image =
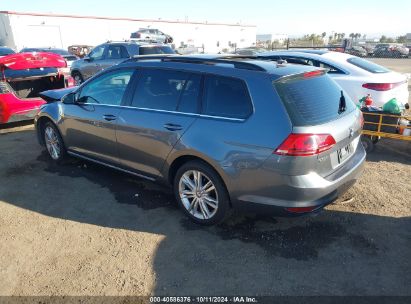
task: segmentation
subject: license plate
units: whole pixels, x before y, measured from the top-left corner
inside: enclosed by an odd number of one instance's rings
[[[338,160],[338,161],[340,164],[347,159],[350,155],[352,151],[352,146],[350,143],[349,145],[341,149],[337,150]]]

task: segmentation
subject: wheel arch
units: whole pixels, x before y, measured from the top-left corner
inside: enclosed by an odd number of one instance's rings
[[[224,170],[220,168],[211,160],[204,156],[189,153],[187,154],[182,154],[177,156],[172,159],[166,167],[164,176],[168,184],[172,185],[175,176],[179,168],[185,164],[192,161],[197,161],[201,162],[212,169],[221,179],[230,199],[230,207],[232,207],[230,191],[229,192],[230,187],[227,175]]]

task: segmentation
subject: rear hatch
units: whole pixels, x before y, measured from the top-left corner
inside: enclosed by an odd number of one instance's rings
[[[300,74],[283,77],[274,81],[274,85],[288,113],[293,126],[292,134],[275,150],[275,154],[284,156],[282,160],[290,175],[302,175],[314,172],[323,177],[331,176],[353,156],[359,144],[359,138],[361,130],[361,114],[349,97],[323,70],[314,70]]]
[[[45,53],[39,52],[37,53],[20,53],[10,55],[0,58],[0,78],[4,81],[13,89],[15,94],[21,98],[31,98],[38,97],[38,93],[45,90],[63,88],[65,85],[64,78],[60,74],[60,69],[66,67],[66,61],[59,55],[51,53]]]

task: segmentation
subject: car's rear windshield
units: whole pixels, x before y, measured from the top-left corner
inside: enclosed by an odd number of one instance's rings
[[[390,72],[390,70],[386,68],[374,63],[364,59],[356,57],[352,57],[348,59],[347,58],[347,62],[367,71],[373,73],[385,73]]]
[[[176,53],[169,47],[165,46],[148,46],[146,47],[140,47],[140,52],[139,50],[140,55],[147,55],[164,54],[172,54]]]
[[[311,126],[326,123],[334,120],[346,115],[354,110],[355,106],[347,94],[343,94],[345,101],[345,111],[341,111],[341,88],[327,75],[311,77],[301,75],[297,76],[287,77],[273,82],[276,89],[288,112],[293,125],[298,126]]]
[[[11,54],[12,54],[16,53],[11,49],[7,48],[0,48],[0,55],[3,56]]]

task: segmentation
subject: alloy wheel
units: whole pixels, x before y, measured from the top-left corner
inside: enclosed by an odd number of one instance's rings
[[[58,136],[53,128],[49,126],[48,125],[45,129],[44,134],[45,139],[46,147],[52,159],[57,160],[60,158],[61,154],[61,149],[60,142]]]
[[[179,183],[179,196],[184,207],[191,215],[200,220],[209,220],[215,215],[218,209],[218,195],[217,190],[211,179],[201,172],[197,170],[191,170],[185,172],[181,177]]]

